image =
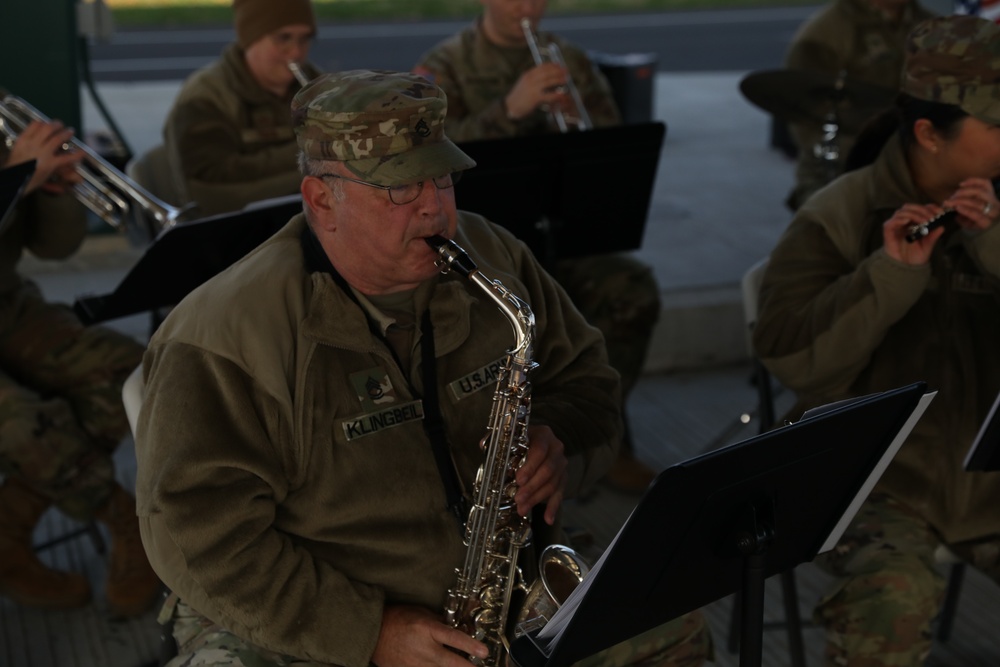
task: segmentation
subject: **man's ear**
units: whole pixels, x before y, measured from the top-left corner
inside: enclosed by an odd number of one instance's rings
[[[333,196],[330,190],[322,179],[312,176],[305,176],[302,181],[300,188],[304,205],[310,209],[313,224],[324,229],[332,223]]]

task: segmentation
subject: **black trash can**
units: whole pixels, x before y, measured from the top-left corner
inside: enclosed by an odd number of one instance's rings
[[[654,120],[654,86],[657,62],[656,53],[643,53],[611,54],[591,51],[588,55],[608,80],[625,124],[648,123]]]

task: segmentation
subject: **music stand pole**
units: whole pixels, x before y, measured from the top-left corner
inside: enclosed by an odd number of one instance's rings
[[[767,548],[774,536],[774,532],[769,525],[758,517],[756,508],[752,504],[746,508],[743,528],[737,532],[735,547],[743,556],[743,568],[740,597],[741,613],[740,667],[760,667],[762,663],[763,635],[763,617],[766,559]]]

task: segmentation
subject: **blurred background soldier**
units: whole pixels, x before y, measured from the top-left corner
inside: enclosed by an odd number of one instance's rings
[[[842,73],[851,80],[883,87],[892,91],[898,90],[906,37],[914,26],[932,15],[914,0],[834,0],[805,23],[794,37],[786,59],[786,68],[836,76]],[[789,126],[797,147],[796,184],[785,202],[793,212],[814,192],[840,174],[860,126],[838,128],[836,138],[837,155],[817,156],[814,149],[824,140],[823,123],[818,120],[814,122],[797,122]],[[846,111],[841,103],[840,112]]]
[[[448,98],[447,135],[457,142],[520,136],[558,131],[550,121],[550,111],[560,107],[570,117],[576,115],[564,85],[572,78],[594,127],[614,126],[622,122],[608,83],[583,51],[552,34],[537,30],[546,8],[546,0],[482,0],[483,15],[470,26],[429,50],[413,70],[443,88]],[[558,261],[550,270],[588,321],[604,333],[611,364],[622,375],[623,401],[639,379],[660,308],[659,289],[651,268],[625,253]],[[622,491],[642,492],[652,480],[654,473],[633,456],[630,436],[626,434],[625,445],[606,479]],[[565,66],[549,62],[536,66],[521,23],[526,18],[541,45],[553,43],[560,49]]]
[[[70,608],[85,605],[92,597],[88,580],[81,574],[55,571],[40,563],[32,546],[32,534],[41,516],[52,505],[76,520],[87,522],[96,519],[108,525],[112,546],[106,592],[109,609],[116,615],[135,615],[145,610],[157,598],[161,585],[148,563],[140,541],[133,497],[115,481],[112,453],[129,430],[121,399],[122,382],[141,360],[143,346],[110,328],[84,327],[68,307],[45,302],[37,285],[17,274],[16,267],[25,249],[41,259],[65,259],[78,249],[88,229],[83,208],[67,191],[81,179],[75,168],[82,154],[61,151],[73,133],[58,123],[33,122],[19,135],[9,152],[0,150],[0,166],[8,167],[35,159],[36,167],[27,191],[0,233],[0,474],[0,594],[22,604],[47,608]]]
[[[190,217],[201,217],[240,209],[253,201],[297,193],[300,178],[296,163],[296,146],[289,113],[291,99],[302,85],[289,65],[298,66],[303,81],[314,78],[318,71],[306,61],[317,28],[310,0],[234,0],[233,9],[237,40],[225,49],[220,60],[194,73],[184,84],[164,124],[164,141],[175,183],[186,199],[177,204],[196,203]]]

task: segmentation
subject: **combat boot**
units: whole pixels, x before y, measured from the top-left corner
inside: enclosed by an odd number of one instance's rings
[[[18,479],[8,477],[0,487],[0,594],[20,604],[47,609],[69,609],[81,607],[88,603],[91,597],[91,589],[88,581],[82,574],[57,571],[46,567],[37,557],[32,544],[33,531],[38,521],[51,504],[49,500],[36,492]]]
[[[162,585],[149,563],[141,541],[135,503],[135,499],[121,487],[116,485],[107,503],[96,512],[95,517],[107,526],[111,535],[111,551],[106,593],[110,611],[116,616],[136,616],[147,610],[158,598],[162,589]]]

